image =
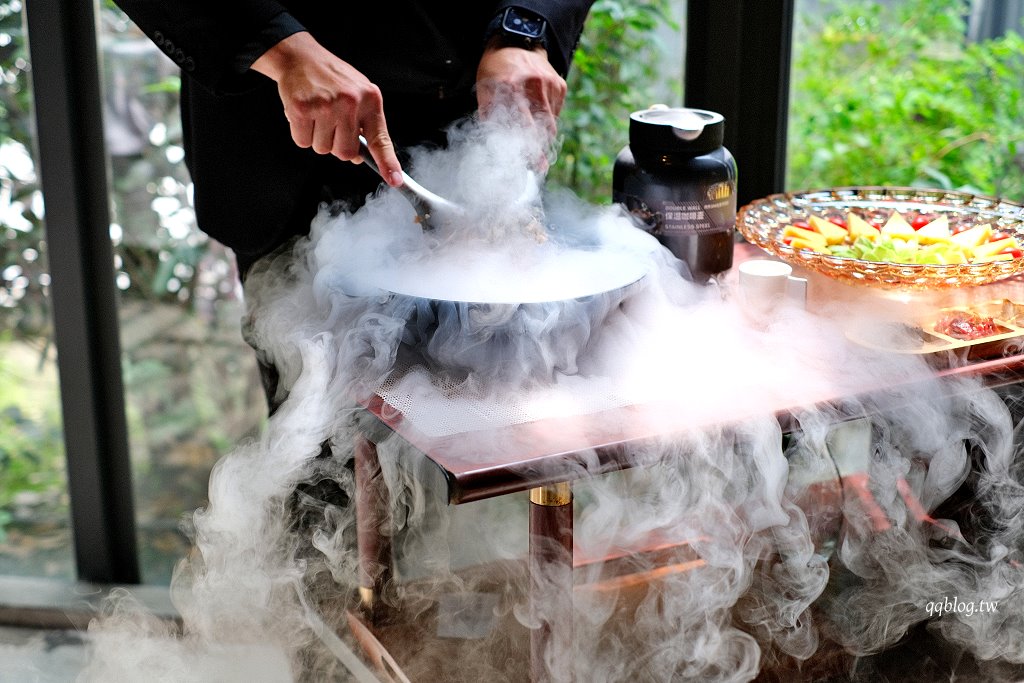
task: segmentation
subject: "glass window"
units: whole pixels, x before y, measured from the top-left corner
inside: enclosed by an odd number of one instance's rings
[[[0,1],[0,240],[3,244],[0,253],[0,575],[40,576],[71,579],[75,576],[71,539],[60,399],[53,334],[41,193],[34,154],[32,96],[21,1]]]
[[[570,187],[583,198],[596,203],[610,204],[613,162],[617,154],[628,142],[629,113],[659,103],[682,107],[685,0],[654,0],[637,4],[599,0],[591,8],[568,80],[569,90],[560,118],[559,129],[562,142],[558,159],[548,175],[549,182]]]
[[[145,583],[166,583],[176,562],[190,545],[181,528],[183,517],[205,504],[209,473],[216,459],[259,428],[267,412],[252,351],[240,338],[241,294],[232,254],[197,230],[190,200],[190,180],[184,164],[178,98],[180,81],[177,67],[109,2],[100,8],[100,43],[104,91],[104,123],[112,174],[112,236],[115,248],[116,283],[119,289],[122,356],[142,574]]]
[[[966,2],[962,0],[890,0],[886,2],[819,0],[797,0],[794,35],[787,187],[794,190],[843,185],[907,185],[958,189],[1024,201],[1024,120],[1020,115],[1024,90],[1024,40],[1021,36],[1020,3]]]

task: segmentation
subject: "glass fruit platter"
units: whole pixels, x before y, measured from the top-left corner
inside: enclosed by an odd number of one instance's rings
[[[892,187],[847,187],[824,190],[770,195],[742,207],[737,218],[737,228],[747,240],[792,265],[805,267],[844,282],[902,289],[929,289],[982,285],[1024,273],[1024,205],[996,198],[955,191]],[[842,228],[846,234],[833,230],[825,223]]]

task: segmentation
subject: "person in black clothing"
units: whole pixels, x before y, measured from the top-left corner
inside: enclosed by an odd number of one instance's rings
[[[444,145],[447,126],[478,111],[486,117],[499,93],[513,93],[540,135],[553,135],[566,92],[565,77],[592,0],[535,0],[451,2],[436,0],[379,0],[373,3],[323,0],[115,0],[118,4],[182,70],[181,100],[186,163],[192,176],[198,228],[234,251],[243,285],[255,263],[309,232],[311,222],[323,202],[356,210],[380,184],[380,177],[359,163],[357,136],[363,133],[376,162],[392,186],[401,182],[397,151],[426,143]],[[284,398],[277,371],[253,339],[249,315],[243,323],[243,336],[256,349],[261,375],[272,414]]]
[[[358,161],[357,134],[365,135],[375,160],[394,186],[401,166],[395,151],[424,143],[444,144],[444,128],[479,109],[485,117],[497,91],[517,92],[535,120],[542,122],[538,134],[551,134],[565,97],[565,76],[592,0],[535,0],[451,2],[436,0],[379,0],[373,4],[324,0],[116,0],[119,5],[182,70],[182,109],[187,164],[193,178],[198,227],[234,251],[243,279],[254,262],[296,236],[306,234],[321,202],[343,200],[355,208],[381,180],[366,168],[340,161]]]
[[[400,183],[401,161],[396,151],[427,143],[444,145],[446,127],[475,112],[487,117],[498,98],[509,92],[540,136],[553,135],[566,92],[565,76],[592,0],[537,0],[450,2],[439,0],[378,0],[372,3],[335,0],[114,0],[182,70],[182,112],[186,160],[193,182],[198,228],[234,251],[250,307],[242,332],[256,351],[271,413],[284,403],[289,381],[278,382],[278,366],[252,335],[262,281],[271,280],[278,291],[288,284],[268,276],[270,262],[307,232],[322,203],[342,202],[353,210],[380,185],[380,178],[359,162],[358,134],[364,135],[375,161],[392,186]],[[332,441],[323,442],[320,454],[304,465],[289,500],[287,510],[308,551],[318,527],[329,523],[323,507],[350,508],[353,455],[346,450],[332,453]]]

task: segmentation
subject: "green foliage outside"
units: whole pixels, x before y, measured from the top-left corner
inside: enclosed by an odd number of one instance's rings
[[[568,80],[569,91],[560,122],[560,133],[563,139],[559,156],[549,175],[550,182],[571,188],[582,197],[594,203],[610,203],[613,160],[621,148],[628,142],[628,117],[630,113],[651,106],[662,71],[663,52],[656,33],[663,25],[679,32],[672,16],[673,0],[652,0],[641,2],[598,0],[591,10]],[[678,107],[679,101],[666,103]]]
[[[804,189],[845,185],[904,185],[962,189],[1024,202],[1024,38],[1015,30],[1000,38],[973,44],[966,39],[967,2],[960,0],[911,0],[890,4],[862,1],[830,1],[824,18],[799,17],[794,43],[794,62],[789,130],[789,188]]]
[[[48,354],[49,322],[48,277],[41,226],[38,180],[31,154],[33,122],[29,89],[29,67],[22,26],[21,5],[17,0],[0,2],[0,245],[0,369],[0,543],[8,543],[10,526],[26,514],[36,514],[40,503],[58,514],[66,514],[67,504],[64,482],[64,453],[57,393],[26,379],[39,374]],[[30,349],[35,349],[40,362],[35,364]],[[15,340],[27,341],[26,345],[14,345]]]
[[[18,356],[11,353],[12,347],[6,346],[7,353],[0,357],[0,483],[0,543],[7,542],[7,527],[18,518],[37,514],[40,505],[50,510],[50,516],[41,522],[50,525],[60,525],[66,515],[68,501],[64,484],[64,452],[58,403],[46,383],[31,381],[39,369],[25,364],[31,360],[29,349],[22,349]]]
[[[30,92],[28,56],[23,33],[20,1],[0,1],[0,236],[3,246],[0,256],[0,330],[12,330],[19,334],[33,335],[46,327],[49,314],[46,286],[48,281],[45,262],[45,241],[42,237],[40,192],[32,154],[32,132],[34,125]]]
[[[6,528],[15,518],[14,510],[21,504],[34,505],[39,499],[36,494],[47,495],[55,499],[59,511],[66,510],[66,497],[60,494],[64,487],[63,470],[63,450],[58,419],[39,420],[23,413],[18,405],[8,403],[0,413],[0,431],[4,436],[0,441],[0,478],[3,482],[0,492],[0,543],[7,540]]]

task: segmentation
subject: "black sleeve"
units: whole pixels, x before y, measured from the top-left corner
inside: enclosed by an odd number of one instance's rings
[[[594,0],[503,0],[497,4],[499,12],[508,7],[513,6],[528,10],[545,18],[548,23],[548,49],[549,59],[557,71],[564,77],[567,72],[584,26],[585,19]]]
[[[306,29],[288,13],[285,7],[275,0],[115,0],[116,4],[187,74],[214,92],[237,92],[254,85],[258,76],[249,71],[251,64],[270,47],[290,35]]]

